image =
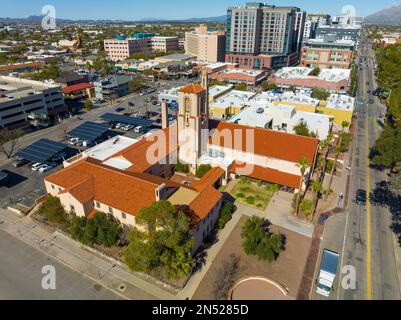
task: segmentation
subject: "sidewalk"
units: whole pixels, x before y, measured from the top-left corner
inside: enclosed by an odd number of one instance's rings
[[[11,235],[36,249],[41,251],[75,271],[87,277],[109,289],[115,293],[127,299],[138,300],[176,300],[177,296],[153,284],[141,279],[124,268],[110,261],[107,261],[84,249],[80,244],[69,238],[57,232],[52,234],[44,230],[38,226],[28,217],[19,217],[15,214],[4,209],[0,209],[0,228]]]

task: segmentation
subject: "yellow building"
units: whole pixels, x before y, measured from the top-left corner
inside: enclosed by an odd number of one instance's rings
[[[285,105],[295,107],[296,110],[298,111],[302,111],[307,112],[316,113],[317,109],[317,106],[308,104],[304,104],[290,101],[283,101],[279,100],[281,101],[273,101],[272,104],[276,106],[279,105]]]

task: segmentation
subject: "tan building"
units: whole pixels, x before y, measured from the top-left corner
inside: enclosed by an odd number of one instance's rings
[[[112,61],[122,61],[128,58],[133,54],[138,53],[145,53],[151,51],[151,47],[147,38],[127,38],[124,36],[120,36],[115,39],[108,39],[104,41],[104,48],[107,55]]]
[[[208,31],[207,25],[201,25],[194,30],[196,31],[190,32],[185,33],[185,53],[191,55],[196,56],[198,61],[215,63],[216,62],[221,62],[225,60],[225,51],[226,39],[224,31]]]
[[[179,49],[179,38],[177,37],[165,37],[157,36],[150,39],[152,48],[153,51],[169,52],[174,51],[178,51]]]

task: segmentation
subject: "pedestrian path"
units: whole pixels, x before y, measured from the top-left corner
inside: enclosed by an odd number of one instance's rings
[[[177,296],[153,284],[138,277],[123,267],[111,261],[105,260],[86,250],[79,244],[73,240],[57,232],[53,233],[48,232],[37,225],[28,217],[20,218],[13,213],[0,208],[0,228],[11,235],[54,258],[75,271],[97,282],[123,297],[127,299],[140,300],[176,300]]]

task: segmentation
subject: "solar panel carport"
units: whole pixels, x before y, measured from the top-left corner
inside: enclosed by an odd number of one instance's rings
[[[79,138],[83,140],[95,141],[95,140],[100,138],[109,130],[109,126],[107,125],[91,122],[85,122],[85,123],[76,128],[69,132],[68,133],[69,136]]]
[[[44,163],[50,161],[54,157],[60,154],[68,147],[64,144],[46,139],[41,139],[26,148],[25,148],[17,152],[16,155],[20,158],[33,162],[37,162]]]
[[[107,113],[103,115],[102,114],[101,119],[114,122],[115,123],[120,123],[128,125],[132,125],[136,127],[141,126],[146,127],[150,127],[153,123],[153,121],[147,119],[141,118],[137,118],[128,116],[113,114],[111,113]]]

